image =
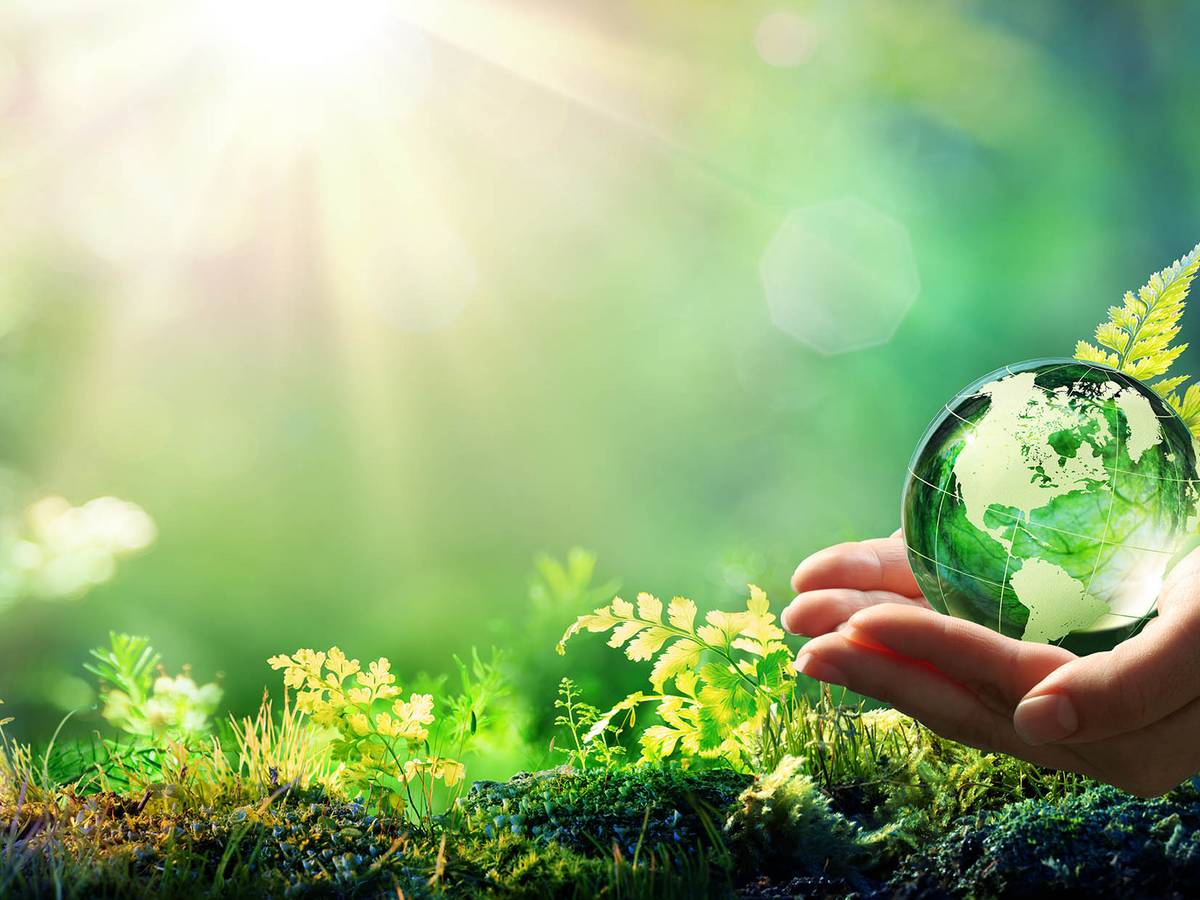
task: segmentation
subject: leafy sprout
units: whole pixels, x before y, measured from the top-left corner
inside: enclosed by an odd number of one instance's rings
[[[568,763],[574,762],[583,772],[587,770],[589,760],[594,760],[605,768],[611,768],[616,757],[625,753],[627,749],[619,743],[619,737],[624,725],[613,725],[613,716],[609,716],[597,732],[594,728],[601,718],[600,709],[582,701],[580,687],[570,679],[563,677],[558,688],[559,698],[554,703],[555,708],[565,711],[556,717],[554,725],[568,729],[575,747],[552,748],[557,752],[567,754]],[[611,744],[609,740],[610,732],[612,737]]]

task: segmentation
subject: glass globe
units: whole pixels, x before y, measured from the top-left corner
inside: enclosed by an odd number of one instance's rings
[[[925,598],[939,611],[985,625],[1011,638],[1060,644],[1080,654],[1110,648],[1138,631],[1154,613],[1157,596],[1168,566],[1200,524],[1200,447],[1178,415],[1155,392],[1135,378],[1106,367],[1071,359],[1039,359],[1012,365],[986,375],[959,392],[930,423],[911,460],[903,493],[902,521],[909,562]]]

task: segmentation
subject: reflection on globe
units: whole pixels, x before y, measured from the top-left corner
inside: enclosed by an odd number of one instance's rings
[[[1138,631],[1152,615],[1167,566],[1200,523],[1200,446],[1174,411],[1152,390],[1132,377],[1109,368],[1069,359],[1040,359],[1009,366],[981,378],[952,399],[930,425],[913,455],[903,495],[902,520],[909,561],[923,594],[938,611],[980,623],[1012,638],[1060,644],[1080,654],[1110,648]]]

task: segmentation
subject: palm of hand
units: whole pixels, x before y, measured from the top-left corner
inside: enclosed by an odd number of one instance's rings
[[[1200,632],[1200,550],[1190,555],[1173,570],[1159,597],[1159,615],[1143,632],[1107,652],[1078,657],[1060,647],[1008,639],[984,627],[935,612],[920,593],[907,562],[902,539],[893,537],[830,547],[803,561],[792,578],[798,596],[780,617],[785,629],[815,638],[800,651],[796,667],[814,677],[886,702],[948,738],[982,750],[1003,752],[1048,767],[1081,773],[1142,796],[1159,796],[1200,769],[1200,653],[1195,652]]]

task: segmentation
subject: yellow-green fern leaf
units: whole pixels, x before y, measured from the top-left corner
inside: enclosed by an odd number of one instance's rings
[[[1118,359],[1116,353],[1106,353],[1102,350],[1084,341],[1079,341],[1076,347],[1075,358],[1088,362],[1092,362],[1116,368],[1118,364]]]
[[[651,626],[632,639],[624,650],[631,661],[649,661],[653,656],[674,633],[668,629],[655,626]]]
[[[637,621],[624,621],[615,628],[608,642],[609,647],[620,648],[627,641],[639,632],[648,627],[648,623]]]
[[[1200,383],[1193,383],[1182,397],[1177,393],[1173,393],[1166,398],[1169,404],[1174,407],[1193,434],[1200,440]]]
[[[1121,370],[1140,380],[1146,380],[1164,374],[1179,355],[1187,348],[1186,344],[1168,350],[1160,351],[1150,356],[1141,357],[1124,365]]]
[[[1122,306],[1110,307],[1108,320],[1097,327],[1094,335],[1099,347],[1081,340],[1074,353],[1077,359],[1109,366],[1139,379],[1145,380],[1164,375],[1189,344],[1171,345],[1181,331],[1180,321],[1190,287],[1200,265],[1200,243],[1189,254],[1152,276],[1135,297],[1132,292],[1125,292]],[[1187,376],[1160,379],[1152,386],[1182,417],[1194,435],[1200,438],[1200,393],[1194,384],[1181,398],[1176,391],[1188,380]]]
[[[1151,385],[1152,389],[1166,400],[1174,391],[1188,380],[1189,376],[1185,375],[1163,379]]]
[[[661,622],[663,607],[661,600],[646,592],[640,592],[637,597],[637,603],[638,615],[644,620],[662,623]]]
[[[657,690],[661,690],[666,681],[694,668],[699,662],[702,649],[702,645],[688,639],[680,639],[659,656],[652,670],[650,680]]]
[[[671,624],[677,628],[694,634],[694,622],[697,612],[696,604],[689,599],[677,596],[670,601],[668,609],[668,618]]]

